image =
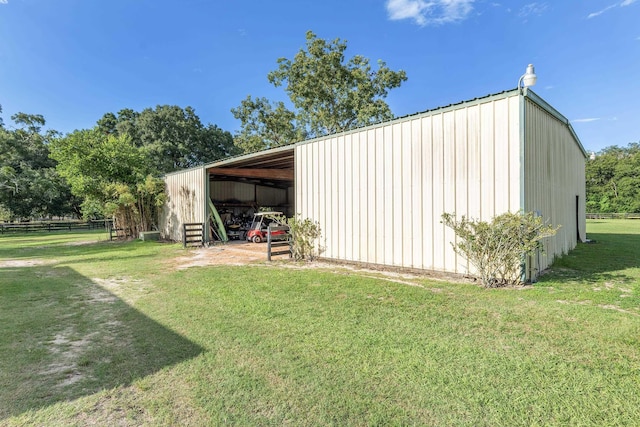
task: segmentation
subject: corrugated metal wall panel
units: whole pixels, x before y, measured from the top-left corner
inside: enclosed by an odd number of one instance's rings
[[[519,144],[519,138],[512,148],[509,143],[509,122],[510,118],[508,105],[508,101],[505,99],[494,102],[494,148],[495,162],[494,167],[495,193],[494,206],[497,214],[509,211],[511,207],[509,190],[511,185],[509,173],[510,167],[509,163],[510,159],[509,153],[510,149],[518,150]],[[516,196],[519,204],[519,190]],[[516,205],[516,210],[518,210],[520,205]]]
[[[319,172],[298,174],[296,208],[303,216],[319,221],[323,231],[322,244],[326,246],[324,257],[380,264],[468,273],[468,263],[453,252],[450,243],[456,237],[441,222],[441,213],[448,212],[489,220],[497,213],[496,209],[518,211],[520,202],[520,182],[519,165],[511,162],[519,162],[519,111],[518,97],[516,93],[510,96],[421,115],[321,140],[317,140],[296,146],[296,167]]]
[[[422,258],[423,269],[435,269],[434,264],[434,228],[433,213],[434,197],[432,189],[434,180],[433,159],[433,144],[431,142],[433,137],[432,128],[432,118],[431,116],[420,119],[421,137],[420,143],[422,151],[421,163],[422,177],[421,195],[422,199],[422,217],[420,220],[422,223],[422,253],[414,255]]]
[[[236,201],[245,203],[249,203],[254,201],[256,195],[255,192],[255,185],[250,183],[237,182],[231,181],[210,181],[210,197],[215,201]]]
[[[467,130],[468,126],[468,118],[467,109],[463,108],[455,111],[455,157],[456,161],[455,166],[455,211],[458,216],[469,216],[468,211],[469,187],[469,150]],[[464,257],[457,256],[455,260],[456,264],[455,271],[468,271],[468,263]]]
[[[270,207],[275,207],[286,204],[288,200],[292,200],[293,188],[289,189],[284,189],[258,185],[252,183],[229,181],[210,181],[210,197],[217,202],[233,203],[231,202],[250,203],[256,202],[259,206]]]
[[[366,206],[366,217],[365,232],[360,235],[361,259],[375,260],[377,251],[377,240],[376,189],[377,181],[380,179],[376,173],[376,162],[377,156],[375,140],[375,130],[369,130],[362,134],[361,151],[366,156],[366,180],[362,183],[367,187],[363,194],[365,201],[360,200],[364,208]]]
[[[345,246],[344,258],[347,260],[354,260],[353,252],[353,240],[354,212],[357,208],[357,204],[356,199],[358,195],[358,189],[357,182],[354,184],[353,175],[353,142],[351,133],[344,136],[344,155],[343,160],[340,164],[344,174],[345,185],[344,196],[342,200],[344,207],[344,214],[345,222],[342,234],[344,236]]]
[[[481,150],[480,113],[480,105],[475,105],[467,108],[467,191],[468,196],[467,203],[467,216],[471,218],[482,218],[482,180],[483,176],[482,171],[482,154],[486,147]]]
[[[172,174],[165,176],[166,190],[167,199],[163,208],[163,213],[160,218],[160,222],[159,227],[163,238],[178,241],[182,240],[182,224],[187,223],[200,223],[204,222],[205,203],[204,197],[205,191],[205,173],[203,168],[193,168],[177,173]]]
[[[444,151],[443,155],[444,175],[443,189],[442,190],[444,197],[444,212],[448,212],[452,213],[456,212],[456,185],[456,168],[458,160],[456,156],[455,145],[456,126],[455,117],[455,111],[449,111],[443,114],[443,143]],[[443,269],[447,271],[456,271],[456,256],[455,252],[449,249],[449,242],[455,242],[455,234],[451,228],[444,227],[444,262]]]
[[[520,135],[520,103],[519,96],[508,98],[509,106],[509,114],[510,118],[509,123],[509,180],[510,183],[509,192],[511,196],[509,208],[512,212],[516,212],[522,209],[522,199],[520,195],[522,187],[521,182],[521,147],[514,141],[519,141]]]
[[[410,172],[411,192],[411,211],[407,212],[412,226],[412,244],[411,251],[412,255],[411,262],[413,268],[425,268],[425,261],[423,253],[424,233],[424,225],[423,198],[429,196],[423,193],[423,185],[424,181],[423,174],[424,170],[423,163],[423,153],[421,119],[415,119],[411,121],[410,128],[411,132],[408,143],[411,147],[411,153],[410,160],[404,168],[408,168],[408,164],[411,164]]]
[[[283,205],[287,203],[287,190],[279,188],[270,187],[266,186],[257,185],[255,186],[256,196],[256,202],[258,206],[265,207],[277,207]]]
[[[338,245],[338,255],[340,259],[350,260],[347,254],[347,235],[346,230],[352,219],[347,216],[347,211],[345,201],[349,194],[353,193],[353,189],[349,187],[347,176],[345,171],[346,153],[348,150],[346,138],[342,135],[336,139],[335,163],[336,162],[338,171],[336,184],[337,202],[337,211]]]
[[[532,266],[533,274],[548,267],[552,263],[554,258],[563,254],[574,248],[578,240],[577,234],[579,228],[581,236],[585,237],[585,160],[580,148],[574,139],[567,125],[530,100],[525,99],[525,210],[536,211],[552,224],[561,226],[555,238],[545,241],[545,251],[539,257],[539,262],[534,260]],[[576,195],[579,199],[578,214],[576,214]]]
[[[328,187],[330,191],[331,204],[327,215],[330,219],[329,225],[329,229],[331,232],[331,239],[328,243],[328,245],[334,258],[340,259],[340,245],[339,237],[340,229],[340,223],[341,219],[338,212],[339,194],[339,186],[340,178],[338,174],[338,142],[337,137],[332,137],[328,145],[328,158],[332,168],[332,172],[328,179]]]
[[[495,137],[494,132],[494,103],[485,103],[480,105],[480,163],[481,185],[480,190],[481,206],[480,219],[487,220],[495,216],[495,150],[494,141]]]
[[[373,143],[376,148],[376,153],[375,158],[368,160],[374,162],[371,166],[374,170],[375,181],[374,196],[375,206],[373,210],[375,217],[374,222],[369,225],[374,227],[375,233],[374,237],[375,239],[372,243],[375,247],[375,251],[373,257],[371,258],[372,262],[379,264],[384,264],[385,248],[385,243],[390,246],[392,243],[387,241],[388,237],[386,231],[385,217],[386,213],[384,208],[386,202],[385,197],[384,162],[384,132],[382,128],[376,128],[373,139],[368,140],[370,144]],[[369,185],[374,182],[372,179]]]
[[[433,226],[433,232],[432,236],[426,236],[433,240],[433,265],[434,269],[445,269],[445,254],[448,244],[445,240],[445,226],[438,221],[440,215],[445,212],[444,196],[445,182],[444,155],[445,151],[444,146],[444,127],[442,114],[435,114],[432,119],[432,141],[425,141],[426,144],[431,143],[433,152],[432,166],[432,184],[433,206],[432,222]]]
[[[354,133],[351,137],[351,154],[350,163],[347,163],[347,167],[351,169],[351,180],[354,191],[353,198],[353,204],[350,221],[351,225],[350,236],[351,234],[351,260],[355,261],[360,259],[360,239],[359,235],[361,219],[363,215],[361,206],[362,198],[362,185],[360,171],[360,140],[361,133]]]
[[[384,156],[382,165],[383,169],[382,173],[383,177],[383,191],[380,195],[380,188],[376,189],[382,204],[382,210],[376,213],[383,212],[384,216],[381,219],[381,229],[377,230],[382,233],[382,245],[383,243],[382,264],[394,265],[394,256],[393,258],[394,247],[397,246],[397,240],[402,238],[401,234],[394,235],[393,228],[395,221],[393,216],[394,208],[398,208],[393,204],[397,202],[398,195],[394,191],[394,178],[393,161],[395,149],[394,144],[390,143],[393,141],[393,125],[387,124],[382,129],[382,137],[380,140],[376,139],[376,144],[382,145],[383,152]]]
[[[404,191],[403,180],[403,150],[405,149],[402,136],[402,123],[396,123],[390,126],[391,135],[390,137],[394,144],[385,143],[385,147],[389,147],[391,151],[391,166],[390,173],[384,174],[389,181],[391,200],[391,214],[387,232],[391,237],[392,244],[391,264],[399,266],[403,265],[404,242],[411,239],[410,235],[404,233],[403,212],[406,209],[403,196]]]

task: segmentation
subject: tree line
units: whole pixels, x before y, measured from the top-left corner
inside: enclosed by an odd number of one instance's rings
[[[42,131],[46,121],[42,116],[19,113],[11,117],[14,125],[6,127],[0,118],[0,219],[23,219],[69,215],[113,218],[116,226],[130,236],[155,227],[159,208],[164,203],[164,184],[160,177],[166,173],[207,163],[227,157],[293,143],[309,138],[351,129],[394,117],[385,100],[389,90],[400,86],[407,79],[405,71],[393,71],[381,60],[374,69],[367,58],[358,55],[346,60],[346,40],[322,40],[309,30],[306,34],[306,44],[292,59],[282,58],[277,60],[278,68],[266,76],[274,86],[283,88],[288,98],[287,103],[249,95],[231,112],[240,122],[240,130],[233,136],[215,125],[202,123],[193,108],[164,105],[138,112],[130,109],[104,114],[92,128],[79,130],[63,135],[55,131]]]
[[[128,109],[106,114],[90,129],[77,130],[65,135],[52,130],[43,131],[46,122],[43,116],[20,113],[12,116],[13,126],[0,123],[0,219],[19,220],[65,216],[92,218],[112,217],[133,236],[139,231],[153,227],[157,207],[161,204],[164,186],[160,177],[166,173],[220,159],[239,152],[230,133],[210,124],[203,125],[192,108],[163,105],[138,112]]]
[[[629,143],[626,147],[611,146],[604,149],[588,160],[586,164],[586,208],[588,212],[599,213],[640,213],[640,142]]]

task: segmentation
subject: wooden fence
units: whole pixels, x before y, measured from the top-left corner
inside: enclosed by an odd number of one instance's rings
[[[586,218],[589,219],[640,219],[640,213],[586,213]]]
[[[271,262],[272,256],[287,255],[292,259],[293,253],[292,242],[289,226],[277,226],[269,225],[267,233],[267,260]],[[278,233],[278,240],[274,241],[274,237],[271,232],[284,231],[284,235]],[[287,248],[285,249],[279,249],[281,248]]]
[[[111,221],[109,220],[93,220],[89,221],[39,221],[12,223],[6,222],[4,223],[0,223],[0,234],[12,232],[48,232],[61,231],[84,230],[88,230],[104,228],[109,228]]]
[[[204,242],[204,237],[205,223],[184,223],[183,226],[182,241],[184,249],[188,246],[196,246],[194,245],[202,246]]]

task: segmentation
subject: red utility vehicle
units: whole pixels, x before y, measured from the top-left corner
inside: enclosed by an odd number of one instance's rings
[[[259,243],[267,240],[267,234],[268,226],[272,223],[278,224],[276,220],[272,217],[277,216],[282,216],[283,212],[272,211],[268,212],[259,212],[255,213],[252,223],[246,235],[246,239],[255,243]],[[285,231],[282,230],[272,231],[272,239],[283,239],[286,235]]]

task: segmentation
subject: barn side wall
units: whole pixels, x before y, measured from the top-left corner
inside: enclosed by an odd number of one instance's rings
[[[171,174],[165,176],[166,190],[167,198],[160,216],[159,227],[162,237],[166,239],[178,241],[182,240],[182,224],[187,223],[201,223],[205,222],[206,203],[204,196],[206,194],[205,183],[205,178],[206,174],[204,168],[198,167]]]
[[[513,95],[488,98],[455,106],[301,144],[295,147],[296,213],[319,222],[322,229],[321,246],[325,247],[322,256],[333,259],[412,268],[467,273],[469,268],[466,261],[454,253],[450,244],[455,238],[453,232],[440,223],[443,212],[487,220],[500,213],[520,210],[520,168],[519,99],[515,91]]]
[[[578,241],[586,239],[585,202],[585,158],[582,149],[566,121],[525,97],[525,153],[524,172],[525,210],[539,213],[550,224],[561,227],[554,238],[546,239],[545,250],[533,257],[529,262],[530,273],[534,277],[541,271],[550,266],[555,257],[565,254],[575,247]]]

